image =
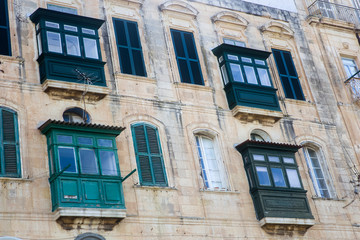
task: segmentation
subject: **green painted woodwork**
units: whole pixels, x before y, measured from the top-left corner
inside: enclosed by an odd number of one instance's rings
[[[49,178],[53,211],[60,207],[103,208],[125,209],[122,185],[117,154],[116,142],[115,138],[119,135],[124,128],[99,125],[95,124],[71,123],[49,120],[40,127],[41,132],[46,135],[47,139],[50,171],[50,178]],[[59,148],[63,148],[74,149],[75,159],[75,166],[71,166],[64,171],[64,166],[60,166],[60,161]],[[95,159],[88,156],[85,158],[80,155],[80,150],[87,150],[92,153],[94,153]],[[102,152],[114,153],[109,156],[114,156],[114,162],[107,160],[102,156]],[[83,169],[88,170],[96,167],[97,171],[91,173],[83,172]]]
[[[18,128],[17,113],[12,110],[8,109],[9,108],[0,107],[0,177],[21,177],[20,157],[19,144],[19,135]]]
[[[139,176],[141,185],[146,185],[167,186],[167,180],[165,168],[162,153],[158,132],[156,127],[150,125],[145,123],[138,123],[131,126],[137,163]]]
[[[237,106],[242,106],[258,108],[276,111],[281,111],[276,93],[277,89],[274,88],[271,79],[266,61],[271,53],[264,51],[226,44],[224,43],[212,50],[214,54],[218,57],[219,65],[222,70],[222,74],[224,82],[224,90],[227,97],[229,108],[232,109]],[[239,69],[241,77],[237,80],[235,79],[232,71],[231,64],[236,65]],[[245,69],[248,67],[253,70],[254,78],[249,79]],[[260,71],[263,71],[268,78],[265,85],[264,78],[260,78]],[[246,57],[249,62],[244,61]],[[233,57],[232,60],[229,55]]]
[[[101,61],[101,51],[99,43],[99,39],[98,30],[104,21],[102,20],[46,9],[39,8],[29,17],[36,24],[36,30],[39,54],[38,61],[39,65],[40,79],[41,83],[48,79],[86,84],[88,83],[79,75],[78,71],[84,74],[90,79],[92,85],[106,86],[106,82],[105,78],[104,69],[105,62]],[[48,33],[58,35],[58,45],[54,46],[58,48],[58,52],[51,50],[49,46]],[[85,40],[92,41],[94,47],[85,44]],[[73,38],[74,43],[67,39],[68,37]],[[98,57],[91,57],[90,52]],[[50,23],[58,27],[52,27],[48,24]],[[84,30],[94,31],[90,34]],[[69,30],[74,27],[76,31]]]
[[[12,55],[11,50],[10,28],[8,12],[8,1],[6,0],[0,0],[0,49],[0,55],[5,55],[10,56]]]
[[[304,190],[302,185],[295,158],[295,154],[301,146],[257,141],[252,140],[248,140],[239,145],[235,148],[242,154],[246,175],[247,175],[250,188],[250,193],[252,197],[257,217],[260,220],[265,217],[294,218],[300,218],[313,219],[306,195],[307,190]],[[266,186],[260,184],[259,175],[256,170],[256,167],[261,167],[266,168],[269,176],[270,185]],[[276,186],[276,180],[278,180],[271,170],[273,168],[282,169],[285,185],[280,186]],[[286,174],[286,169],[291,169],[292,171],[297,173],[300,185],[297,187],[292,186],[296,181]],[[293,162],[289,161],[291,159],[295,160]],[[262,158],[257,156],[264,156]]]

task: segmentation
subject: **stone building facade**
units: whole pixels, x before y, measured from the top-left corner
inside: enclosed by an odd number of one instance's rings
[[[359,43],[360,13],[358,0],[308,1],[179,0],[0,0],[0,239],[45,240],[75,239],[80,240],[151,239],[360,239],[360,203],[358,198],[360,146],[359,78],[357,74],[360,58]]]

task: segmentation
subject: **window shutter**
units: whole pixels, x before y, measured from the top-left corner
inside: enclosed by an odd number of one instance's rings
[[[2,123],[3,137],[2,141],[4,154],[4,166],[2,166],[1,172],[5,174],[6,175],[16,175],[18,172],[17,150],[16,133],[16,129],[15,120],[16,116],[15,113],[2,109]]]
[[[290,52],[273,49],[273,53],[274,57],[280,77],[286,98],[288,98],[300,100],[305,100],[300,83]]]
[[[132,127],[136,157],[137,157],[138,167],[141,183],[144,185],[166,185],[166,178],[164,168],[163,160],[161,152],[161,148],[158,140],[158,136],[156,128],[144,124],[140,124]]]

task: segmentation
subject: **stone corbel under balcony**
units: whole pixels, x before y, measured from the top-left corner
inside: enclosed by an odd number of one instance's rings
[[[283,235],[287,235],[292,233],[293,232],[297,232],[302,235],[303,234],[307,231],[307,229],[315,225],[315,219],[289,218],[267,217],[265,217],[259,221],[261,227],[267,232],[271,234]]]
[[[46,79],[42,84],[42,90],[51,96],[51,97],[65,99],[71,99],[80,100],[85,92],[85,96],[86,100],[91,101],[98,101],[102,99],[111,92],[107,87],[85,84],[71,82]]]
[[[250,122],[257,121],[262,124],[271,126],[283,117],[283,113],[279,111],[275,111],[271,110],[256,108],[241,106],[238,105],[233,108],[232,111],[233,116],[242,121],[246,122]]]
[[[62,207],[57,209],[54,213],[54,219],[61,225],[63,229],[67,230],[78,229],[79,227],[84,228],[86,227],[86,230],[102,230],[109,231],[113,230],[114,226],[118,224],[120,221],[126,217],[126,209],[106,209],[84,208],[64,208]]]

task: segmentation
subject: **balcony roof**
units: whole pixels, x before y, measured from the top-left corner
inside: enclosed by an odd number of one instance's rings
[[[249,147],[267,149],[275,149],[289,151],[295,152],[303,146],[299,145],[285,143],[269,142],[265,141],[247,140],[243,142],[236,146],[236,149],[240,152]]]
[[[249,56],[260,59],[266,59],[270,56],[271,52],[260,50],[244,47],[236,46],[224,43],[211,50],[217,57],[219,57],[225,52],[237,54],[245,56]]]

